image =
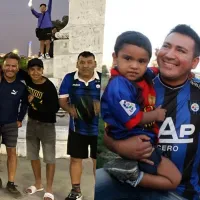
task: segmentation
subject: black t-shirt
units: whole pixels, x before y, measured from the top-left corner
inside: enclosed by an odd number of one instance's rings
[[[19,79],[21,79],[25,80],[29,94],[33,95],[35,97],[29,105],[28,112],[28,116],[33,119],[43,122],[51,123],[55,123],[56,121],[56,113],[57,113],[59,109],[58,96],[57,91],[54,85],[48,78],[44,77],[47,80],[42,84],[34,84],[31,79],[27,74],[27,73],[22,70],[20,70],[18,75]]]

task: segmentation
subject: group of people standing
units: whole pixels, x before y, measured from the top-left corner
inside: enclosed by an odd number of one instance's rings
[[[70,162],[70,172],[72,188],[65,200],[82,199],[82,195],[80,187],[82,168],[82,160],[91,156],[94,166],[94,175],[96,168],[96,159],[99,109],[101,74],[95,70],[96,64],[94,53],[86,51],[79,54],[77,61],[77,71],[67,74],[63,80],[58,93],[52,82],[47,78],[43,76],[43,70],[44,68],[42,59],[35,58],[28,61],[27,68],[27,72],[21,69],[19,65],[20,60],[19,56],[13,53],[9,53],[5,55],[1,73],[0,92],[0,134],[2,142],[6,147],[8,159],[8,180],[6,188],[10,193],[16,196],[21,194],[17,189],[14,181],[17,167],[17,154],[16,150],[18,134],[18,128],[22,126],[22,122],[28,109],[28,119],[26,133],[26,141],[27,159],[31,161],[33,172],[36,181],[24,191],[29,195],[45,190],[44,197],[45,200],[54,200],[53,188],[52,189],[56,163],[56,133],[55,129],[56,115],[60,107],[70,114],[70,122],[68,139],[67,152],[71,157]],[[41,176],[41,167],[39,154],[40,148],[40,144],[42,145],[43,155],[43,160],[46,164],[46,187],[43,186]],[[91,116],[84,104],[92,103],[92,108],[95,112]],[[91,146],[91,153],[89,156],[88,147]]]

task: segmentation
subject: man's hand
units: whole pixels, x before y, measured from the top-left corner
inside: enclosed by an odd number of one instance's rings
[[[134,136],[130,138],[123,140],[115,140],[110,137],[105,133],[104,136],[104,142],[107,147],[112,151],[116,153],[122,157],[129,158],[127,159],[141,160],[146,159],[151,156],[152,150],[152,145],[150,142],[150,138],[145,135]]]
[[[33,95],[29,95],[28,98],[28,102],[31,103],[34,98],[34,96]]]
[[[18,128],[22,127],[22,122],[21,121],[17,121],[17,124]]]
[[[71,117],[76,118],[78,118],[78,116],[74,105],[72,104],[70,104],[69,111],[68,111]]]
[[[100,112],[100,101],[96,100],[93,100],[94,109],[95,115],[96,116],[98,116]]]

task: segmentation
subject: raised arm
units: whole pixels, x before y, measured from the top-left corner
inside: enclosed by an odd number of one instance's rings
[[[52,0],[49,0],[48,7],[48,11],[50,15],[52,11]]]
[[[37,18],[39,18],[40,14],[41,13],[37,13],[39,12],[35,11],[33,7],[31,7],[31,11],[33,15]]]

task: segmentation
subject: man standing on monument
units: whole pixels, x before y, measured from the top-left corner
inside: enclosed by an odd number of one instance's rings
[[[0,84],[1,88],[0,93],[1,98],[0,99],[0,137],[2,137],[2,144],[5,144],[8,158],[7,162],[8,174],[8,182],[6,188],[11,194],[16,195],[20,195],[20,192],[16,189],[16,185],[14,183],[17,165],[17,158],[16,149],[18,134],[18,130],[22,125],[22,121],[26,113],[28,104],[28,97],[26,87],[23,83],[16,78],[16,75],[19,70],[19,66],[20,58],[19,56],[13,53],[9,53],[5,55],[2,68],[3,73],[2,78]]]
[[[82,169],[82,160],[88,158],[88,146],[90,146],[90,156],[93,161],[93,165],[94,175],[95,177],[96,165],[97,141],[100,100],[101,73],[95,71],[96,65],[95,57],[93,53],[86,51],[79,54],[77,62],[77,71],[67,74],[64,78],[61,85],[59,95],[59,100],[61,108],[68,112],[70,115],[70,120],[68,140],[67,153],[71,156],[70,163],[70,173],[71,179],[72,189],[68,196],[65,200],[82,200],[83,197],[81,193],[80,183],[81,179]]]
[[[40,5],[40,9],[41,13],[36,12],[32,6],[33,5],[29,5],[31,9],[32,14],[37,18],[38,18],[38,22],[36,30],[36,35],[40,42],[40,59],[44,59],[44,58],[48,59],[50,58],[49,54],[50,44],[52,32],[52,27],[53,27],[51,19],[52,4],[52,0],[49,0],[48,6],[48,10],[47,7],[47,5],[43,3]],[[46,45],[46,52],[44,55],[44,48]]]

